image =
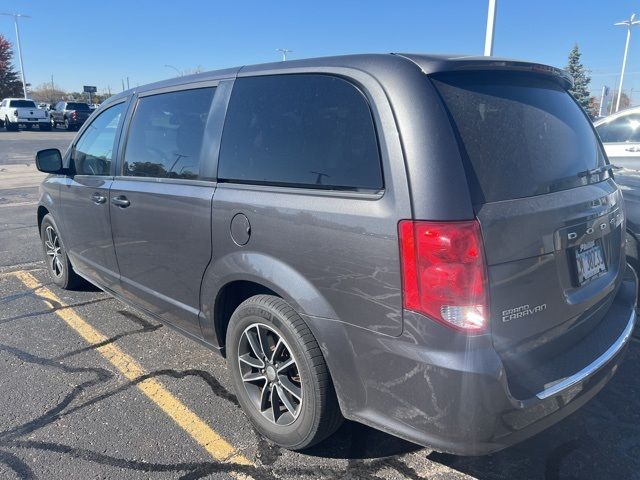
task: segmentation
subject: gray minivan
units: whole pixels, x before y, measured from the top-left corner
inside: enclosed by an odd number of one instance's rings
[[[42,185],[37,217],[50,276],[61,288],[73,288],[81,277],[225,355],[240,405],[258,430],[276,444],[301,450],[333,434],[344,417],[441,451],[473,455],[495,451],[535,434],[570,414],[599,392],[616,371],[635,323],[636,279],[624,262],[625,219],[622,198],[592,124],[567,91],[572,81],[560,70],[543,65],[492,58],[381,54],[334,57],[249,66],[173,79],[127,91],[108,99],[87,121],[64,156],[56,149],[38,152],[38,169],[50,173]]]

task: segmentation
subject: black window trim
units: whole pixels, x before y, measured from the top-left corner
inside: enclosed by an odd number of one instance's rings
[[[194,179],[165,178],[157,177],[144,177],[128,175],[124,175],[124,160],[129,138],[131,125],[136,113],[140,99],[147,97],[164,94],[188,90],[194,90],[206,88],[214,88],[214,93],[205,127],[205,134],[209,126],[210,122],[214,113],[214,109],[216,105],[215,99],[218,94],[218,87],[228,79],[214,79],[216,80],[199,81],[155,88],[136,93],[132,96],[130,111],[126,118],[126,124],[123,129],[122,136],[118,153],[118,159],[114,179],[130,181],[138,181],[156,183],[178,184],[210,187],[215,184],[215,180],[209,177]],[[201,156],[198,175],[200,177],[206,164],[210,161],[204,153],[204,148],[201,152]]]
[[[221,178],[218,174],[219,168],[219,162],[216,166],[216,177],[219,185],[238,186],[242,189],[252,186],[251,190],[301,192],[309,191],[319,195],[361,198],[365,197],[378,199],[382,197],[386,189],[386,178],[384,164],[384,153],[381,145],[380,132],[378,124],[378,118],[374,110],[371,98],[364,86],[352,77],[342,74],[325,70],[301,70],[293,69],[288,72],[261,72],[236,76],[236,80],[244,78],[269,77],[293,75],[297,76],[304,75],[335,77],[345,81],[355,88],[362,96],[370,113],[374,130],[379,165],[381,174],[382,184],[379,189],[349,188],[332,187],[328,188],[323,188],[312,185],[280,182],[259,181]],[[227,119],[226,114],[221,134],[223,134]],[[227,102],[227,109],[229,104],[230,97]]]

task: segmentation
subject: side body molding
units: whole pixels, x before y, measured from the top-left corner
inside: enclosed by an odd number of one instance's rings
[[[246,281],[258,283],[272,290],[290,304],[298,313],[311,316],[333,319],[337,318],[336,313],[328,302],[313,285],[298,272],[289,265],[271,256],[249,250],[232,252],[218,259],[213,259],[205,273],[201,288],[201,302],[200,325],[204,339],[208,342],[219,348],[224,339],[218,337],[214,315],[216,298],[224,286],[235,281]]]

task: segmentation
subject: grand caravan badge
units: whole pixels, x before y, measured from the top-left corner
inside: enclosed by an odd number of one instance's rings
[[[547,309],[547,304],[542,304],[532,307],[528,304],[513,308],[502,311],[502,321],[506,323],[507,322],[527,316],[535,314],[543,311]]]

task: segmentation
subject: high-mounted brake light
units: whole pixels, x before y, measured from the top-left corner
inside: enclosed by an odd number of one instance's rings
[[[404,220],[399,222],[399,234],[403,288],[403,300],[404,308],[421,313],[449,327],[469,333],[481,333],[487,329],[489,314],[487,289],[488,285],[482,238],[478,220],[459,222],[437,222]]]

